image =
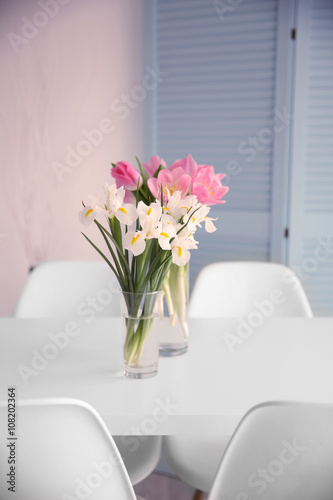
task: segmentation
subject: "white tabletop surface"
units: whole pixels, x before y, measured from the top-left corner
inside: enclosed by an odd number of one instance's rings
[[[187,354],[172,358],[160,358],[158,376],[144,380],[133,380],[123,377],[121,362],[121,318],[97,318],[91,323],[76,321],[75,337],[68,337],[68,345],[62,349],[49,348],[49,354],[55,356],[29,373],[36,352],[43,353],[47,344],[54,344],[50,337],[58,332],[70,331],[71,325],[65,319],[25,319],[1,318],[0,323],[0,400],[6,400],[8,386],[16,386],[18,399],[49,397],[68,397],[81,399],[93,405],[102,416],[113,434],[159,434],[216,433],[231,434],[244,414],[256,404],[274,400],[333,403],[333,318],[289,318],[267,319],[230,352],[226,343],[225,333],[237,334],[239,319],[191,319],[190,324],[190,345]]]

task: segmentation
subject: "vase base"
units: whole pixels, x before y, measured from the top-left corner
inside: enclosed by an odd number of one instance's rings
[[[181,355],[187,352],[188,348],[188,344],[179,344],[161,343],[159,347],[159,355],[163,357],[171,357]]]
[[[124,373],[125,377],[133,379],[144,379],[153,377],[157,375],[157,366],[153,367],[139,368],[125,366],[124,371]]]

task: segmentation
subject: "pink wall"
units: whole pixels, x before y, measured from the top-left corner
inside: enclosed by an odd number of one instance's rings
[[[136,155],[142,158],[142,96],[137,88],[143,82],[142,43],[142,0],[14,0],[8,0],[0,4],[0,111],[0,258],[0,316],[11,315],[29,266],[41,260],[74,259],[97,259],[96,254],[83,239],[77,216],[82,201],[90,193],[102,192],[103,183],[110,180],[109,171],[110,163],[122,159],[133,162]],[[118,101],[124,93],[131,96],[130,104],[120,106]],[[103,130],[89,137],[89,131],[98,128]],[[74,157],[67,152],[80,151]]]

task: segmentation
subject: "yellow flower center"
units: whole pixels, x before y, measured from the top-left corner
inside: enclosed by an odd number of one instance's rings
[[[167,233],[163,232],[161,232],[160,235],[166,238],[169,238],[170,237]]]
[[[178,249],[178,256],[181,257],[183,251],[182,251],[181,247],[177,247]]]
[[[151,207],[149,207],[147,214],[147,216],[148,214],[149,216],[152,211]]]
[[[167,186],[169,185],[163,186],[163,194],[167,195],[168,194],[168,190],[170,195],[173,195],[174,192],[178,190],[178,188],[177,181],[176,181],[173,186]]]
[[[86,212],[85,217],[85,218],[89,216],[93,211],[93,209],[90,209]]]
[[[211,197],[214,191],[212,187],[211,186],[206,184],[207,183],[203,183],[203,186],[207,189],[208,193],[209,196]]]
[[[133,246],[138,239],[140,235],[138,233],[137,236],[133,237],[132,239],[132,243],[131,243]]]
[[[128,213],[125,208],[122,207],[118,209],[120,211],[128,215]]]

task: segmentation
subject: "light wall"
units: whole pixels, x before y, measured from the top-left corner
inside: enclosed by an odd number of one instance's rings
[[[142,51],[142,16],[143,0],[14,0],[7,0],[0,3],[0,115],[0,316],[11,315],[30,266],[40,261],[61,259],[98,260],[98,256],[83,238],[77,214],[81,208],[81,200],[86,199],[88,194],[102,192],[103,184],[110,180],[110,163],[123,159],[133,163],[136,155],[142,158],[142,109],[144,97],[150,90],[141,91],[147,70],[143,68]],[[128,102],[120,104],[121,99]]]

